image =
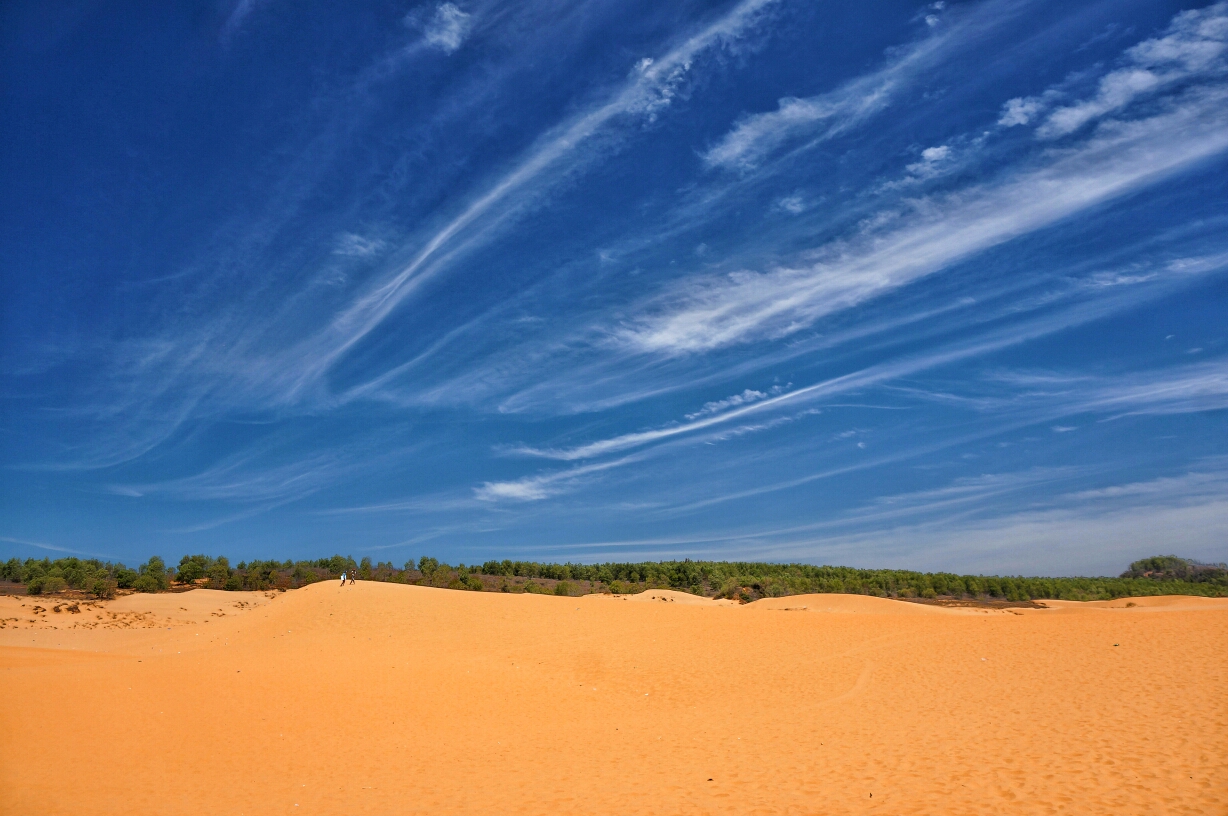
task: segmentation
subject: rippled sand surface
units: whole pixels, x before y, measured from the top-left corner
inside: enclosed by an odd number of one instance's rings
[[[31,610],[32,598],[1,598],[0,669],[7,709],[0,719],[0,782],[5,812],[57,814],[477,813],[1102,814],[1228,814],[1228,601],[1187,598],[1140,599],[1029,610],[950,610],[856,596],[800,596],[735,607],[667,592],[632,599],[488,594],[366,583],[343,588],[329,582],[274,597],[198,591],[181,595],[136,596],[72,611]]]

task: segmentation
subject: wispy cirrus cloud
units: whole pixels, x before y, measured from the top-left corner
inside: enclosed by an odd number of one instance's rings
[[[686,420],[693,420],[706,415],[719,413],[725,410],[754,402],[782,392],[784,388],[780,386],[773,386],[768,392],[751,389],[744,389],[741,393],[719,400],[707,402],[700,410],[685,415]]]
[[[1166,31],[1160,36],[1147,39],[1124,51],[1117,68],[1101,76],[1093,96],[1071,103],[1066,103],[1067,94],[1059,89],[1051,89],[1039,96],[1013,98],[1004,103],[998,125],[1006,127],[1026,125],[1043,116],[1044,120],[1035,132],[1040,139],[1054,139],[1065,136],[1106,115],[1123,109],[1134,102],[1191,80],[1204,80],[1209,77],[1223,77],[1228,70],[1228,3],[1220,2],[1204,8],[1184,11],[1175,15]]]
[[[510,452],[563,461],[591,459],[618,452],[688,438],[693,442],[706,440],[703,432],[717,432],[726,424],[784,407],[812,403],[892,382],[928,370],[981,356],[1103,316],[1114,307],[1102,302],[986,335],[968,342],[876,365],[774,396],[742,401],[738,406],[652,429],[627,433],[567,448],[537,448],[521,445]],[[1154,371],[1125,373],[1114,379],[1025,374],[1019,375],[1032,389],[1026,395],[983,402],[988,409],[999,413],[1012,408],[1017,414],[1008,421],[1012,427],[1021,427],[1082,413],[1125,415],[1190,413],[1228,407],[1228,366],[1222,360]],[[1016,375],[998,373],[997,380],[1014,379]],[[1117,305],[1118,309],[1136,301],[1125,299]],[[977,401],[964,399],[969,406]]]
[[[1189,90],[1157,115],[1132,121],[1109,122],[1081,145],[1042,157],[1038,165],[1009,174],[997,182],[905,203],[905,210],[874,222],[865,234],[817,250],[822,259],[807,266],[788,266],[765,272],[740,271],[717,278],[687,280],[643,307],[642,313],[614,332],[621,342],[645,352],[678,354],[704,351],[743,342],[784,337],[811,325],[823,316],[848,308],[932,274],[960,260],[1167,177],[1228,149],[1228,89],[1215,84]]]
[[[924,500],[916,505],[918,519],[909,521],[886,515],[859,530],[818,535],[799,535],[766,544],[764,558],[817,557],[837,563],[858,563],[858,552],[872,551],[891,562],[917,569],[977,571],[1034,575],[1114,575],[1131,561],[1157,551],[1178,551],[1210,561],[1222,561],[1226,555],[1223,540],[1228,531],[1228,500],[1224,499],[1228,476],[1221,468],[1086,491],[1076,491],[1019,509],[1015,502],[972,505],[961,517],[950,518],[941,513],[933,515]]]
[[[272,275],[253,275],[252,297],[233,301],[199,322],[177,320],[160,333],[125,340],[111,353],[99,389],[108,392],[105,401],[75,409],[104,423],[116,414],[129,417],[121,433],[93,437],[49,467],[96,469],[134,460],[162,444],[205,412],[280,409],[307,404],[321,410],[373,390],[365,386],[390,372],[381,370],[340,397],[330,394],[326,380],[337,364],[428,280],[456,263],[466,252],[488,243],[505,227],[544,201],[553,185],[567,181],[673,105],[706,56],[737,50],[745,38],[759,29],[777,0],[744,0],[716,19],[680,37],[657,58],[640,62],[623,81],[543,133],[499,175],[473,184],[479,192],[466,198],[458,191],[459,212],[419,239],[391,236],[376,238],[343,231],[329,253],[351,258],[410,257],[351,283],[328,267],[307,285],[273,296],[281,287]],[[241,243],[228,241],[212,260],[220,268],[241,266],[262,251],[299,212],[321,174],[348,124],[341,120],[319,134],[278,190],[278,205],[261,222],[247,226]],[[421,27],[445,51],[471,30],[472,15],[453,3],[430,6]],[[359,110],[374,84],[395,73],[409,52],[401,50],[370,65],[341,96]],[[340,300],[313,297],[313,287],[343,293]],[[465,104],[453,103],[445,110],[465,112]],[[246,15],[254,4],[244,3],[235,11]]]
[[[468,36],[473,26],[473,19],[471,14],[464,11],[454,3],[445,2],[436,6],[429,16],[422,10],[411,12],[405,19],[406,24],[421,29],[424,41],[432,47],[449,54],[458,50]]]
[[[333,253],[338,255],[365,258],[376,255],[386,247],[386,242],[377,238],[370,238],[352,233],[344,233],[338,237]]]
[[[239,33],[247,19],[264,0],[238,0],[224,22],[220,36],[221,44],[226,45]]]
[[[568,390],[564,381],[609,382],[616,361],[630,371],[640,366],[640,356],[698,359],[710,352],[748,343],[775,360],[786,354],[779,343],[768,353],[769,342],[783,339],[800,348],[814,348],[816,343],[795,339],[813,333],[825,317],[842,315],[994,247],[1045,228],[1158,182],[1222,151],[1216,135],[1224,129],[1216,114],[1223,90],[1209,74],[1179,94],[1146,109],[1151,119],[1105,122],[1103,128],[1063,149],[1005,158],[997,148],[981,150],[988,133],[977,130],[910,153],[920,158],[907,167],[905,181],[873,184],[874,195],[862,193],[849,207],[868,212],[854,230],[815,248],[794,252],[793,261],[781,261],[774,242],[793,237],[787,227],[763,242],[761,255],[772,259],[766,270],[754,264],[754,241],[743,250],[751,262],[737,271],[717,276],[704,269],[678,277],[637,302],[619,308],[613,321],[596,314],[571,337],[550,337],[551,349],[516,349],[516,358],[551,356],[559,349],[573,351],[593,342],[594,323],[605,347],[597,351],[610,365],[578,366],[570,361],[559,375],[542,380],[540,374],[510,397],[501,397],[500,410],[520,411]],[[792,164],[767,162],[753,178],[708,179],[710,188],[678,211],[673,229],[722,218],[721,201],[784,183],[795,191],[783,198],[773,197],[772,211],[796,216],[815,207],[810,195],[794,188]],[[494,392],[497,383],[508,383],[516,367],[500,361],[497,369],[480,369],[427,392],[432,402],[446,395],[464,399]],[[583,400],[573,410],[589,410],[651,397],[680,386],[677,382],[626,390],[619,395]],[[1104,287],[1144,282],[1136,270],[1086,278],[1086,286]],[[903,198],[902,189],[922,190],[921,182],[941,176],[945,192]],[[798,230],[829,231],[832,225],[814,217]],[[668,240],[667,233],[642,238],[642,242]],[[1152,163],[1149,156],[1163,153],[1163,161]],[[1170,133],[1177,152],[1167,152]]]
[[[1086,413],[1101,415],[1109,419],[1131,416],[1159,416],[1221,410],[1228,407],[1228,360],[1221,358],[1197,363],[1185,363],[1152,369],[1122,371],[1114,375],[1077,373],[1054,371],[996,371],[987,378],[987,385],[1005,391],[977,408],[1000,413],[1011,408],[1029,411],[1044,409],[1045,415],[1054,419]],[[1076,426],[1058,425],[1052,430],[1064,432],[1075,430]]]
[[[502,481],[488,481],[473,490],[474,497],[482,502],[513,501],[536,501],[554,496],[573,488],[587,477],[593,474],[630,464],[640,460],[639,456],[629,456],[616,460],[576,467],[565,470],[523,477],[519,479]]]
[[[0,536],[0,542],[27,547],[33,547],[44,551],[67,553],[77,555],[86,555],[98,557],[115,557],[111,554],[78,549],[31,540],[4,536]]]
[[[1008,22],[1017,3],[1000,1],[981,4],[968,13],[954,15],[945,26],[937,15],[933,15],[932,33],[910,46],[899,50],[879,70],[855,78],[833,90],[807,98],[787,97],[780,99],[776,111],[743,116],[722,138],[703,153],[703,160],[710,167],[748,169],[755,166],[770,153],[795,138],[822,142],[856,128],[887,108],[927,70],[976,43],[996,28]]]
[[[1111,412],[1117,415],[1153,415],[1194,413],[1228,409],[1228,359],[1189,365],[1152,372],[1123,376],[1116,382],[1099,384],[1075,403],[1082,411]]]
[[[272,499],[298,500],[335,481],[345,469],[333,454],[324,453],[280,465],[271,465],[254,461],[257,457],[247,455],[231,458],[193,475],[159,482],[109,485],[110,490],[118,494],[139,498],[147,496],[168,497],[195,502],[219,500],[242,503],[262,502]]]
[[[956,479],[941,487],[879,496],[818,523],[794,525],[750,524],[716,530],[698,530],[683,536],[569,542],[551,549],[585,552],[588,559],[646,558],[682,552],[697,558],[739,558],[933,570],[1038,575],[1114,575],[1128,562],[1158,549],[1172,548],[1212,561],[1224,560],[1223,536],[1228,529],[1228,502],[1223,498],[1228,476],[1220,460],[1205,460],[1186,473],[1088,490],[1061,491],[1061,486],[1085,478],[1106,478],[1079,468],[1039,468]]]
[[[616,126],[652,120],[675,100],[681,84],[694,69],[696,61],[706,53],[732,47],[760,23],[764,14],[777,0],[743,0],[729,12],[658,58],[641,60],[621,88],[603,102],[548,131],[509,171],[471,201],[460,213],[427,238],[407,264],[370,284],[338,313],[327,329],[299,346],[294,353],[296,360],[282,368],[293,381],[283,382],[284,389],[296,396],[319,379],[337,360],[384,321],[401,302],[463,252],[490,238],[495,230],[533,206],[542,192],[539,186],[578,170],[609,145],[597,138]]]

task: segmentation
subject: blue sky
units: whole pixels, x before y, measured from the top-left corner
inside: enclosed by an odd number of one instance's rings
[[[219,0],[196,5],[4,4],[0,182],[0,554],[90,554],[130,561],[195,552],[282,558],[346,553],[399,563],[422,554],[468,563],[503,557],[564,561],[723,558],[1023,574],[1114,574],[1136,557],[1165,552],[1228,561],[1228,5],[1020,0],[915,3],[497,2],[288,4],[279,0]]]

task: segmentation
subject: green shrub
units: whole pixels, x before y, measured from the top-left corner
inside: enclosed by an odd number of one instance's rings
[[[42,595],[43,589],[44,577],[39,576],[31,579],[27,582],[27,594],[32,595]]]
[[[560,581],[555,587],[554,594],[560,596],[570,596],[572,593],[572,585],[567,581]]]
[[[104,574],[93,578],[87,590],[95,597],[101,599],[110,599],[116,597],[116,582],[110,579]]]
[[[185,561],[181,563],[177,570],[177,578],[180,582],[187,583],[192,583],[205,576],[206,570],[206,565],[195,559],[191,559],[185,556]]]
[[[155,575],[141,574],[136,577],[132,584],[132,588],[141,593],[157,593],[161,587]]]
[[[42,591],[43,594],[50,594],[62,591],[67,587],[67,583],[64,578],[57,576],[50,575],[43,578]]]
[[[23,569],[23,565],[20,559],[15,557],[11,558],[0,567],[0,576],[9,581],[20,582],[22,578]]]
[[[454,583],[459,583],[459,579],[453,571],[450,566],[442,563],[435,567],[433,571],[427,580],[429,585],[439,587],[449,587]],[[464,588],[462,585],[456,588]]]
[[[228,591],[239,591],[243,589],[243,583],[241,578],[236,574],[234,575],[230,575],[225,581],[221,589]]]
[[[170,584],[168,571],[163,560],[158,556],[153,556],[138,568],[139,575],[132,583],[133,588],[141,592],[153,592],[168,589]]]

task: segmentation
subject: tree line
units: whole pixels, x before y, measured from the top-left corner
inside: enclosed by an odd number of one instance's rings
[[[604,584],[616,592],[629,588],[666,588],[698,594],[743,600],[811,593],[841,593],[903,598],[998,599],[1020,601],[1043,599],[1089,600],[1148,595],[1174,594],[1228,596],[1228,569],[1223,564],[1207,565],[1173,556],[1162,556],[1169,570],[1149,569],[1155,558],[1133,563],[1120,577],[1066,577],[1054,578],[966,575],[897,570],[750,562],[685,561],[592,564],[554,564],[518,561],[487,561],[481,568],[484,573],[570,580],[584,580]]]
[[[1134,562],[1118,577],[1058,577],[991,576],[757,562],[679,561],[582,564],[502,560],[485,562],[481,566],[451,565],[428,556],[406,562],[403,566],[340,555],[314,560],[255,560],[232,565],[225,556],[185,555],[174,568],[155,555],[135,568],[96,559],[10,559],[0,566],[0,578],[25,585],[28,594],[49,594],[69,588],[101,598],[114,597],[118,590],[152,592],[199,587],[231,591],[291,589],[353,573],[359,579],[480,591],[572,593],[578,591],[632,593],[661,587],[704,596],[742,600],[810,593],[843,593],[895,598],[1037,600],[1097,600],[1150,595],[1228,596],[1228,566],[1160,555]]]

